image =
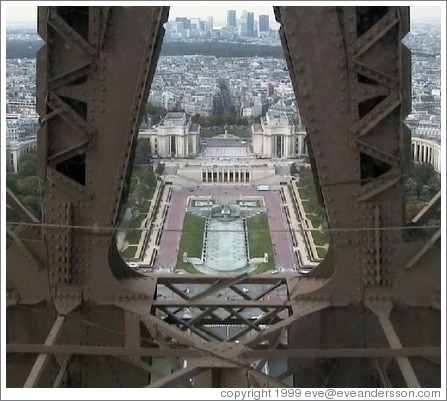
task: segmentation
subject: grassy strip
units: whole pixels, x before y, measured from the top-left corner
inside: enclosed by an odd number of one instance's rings
[[[126,240],[127,240],[129,244],[134,244],[138,245],[139,241],[140,241],[142,230],[138,229],[131,229],[126,232]]]
[[[312,235],[316,246],[322,246],[329,243],[329,235],[327,232],[317,231],[312,231]]]
[[[311,202],[304,200],[306,201],[302,201],[302,203],[304,210],[306,214],[313,214],[315,209]]]
[[[306,216],[312,223],[313,228],[317,228],[319,227],[321,223],[320,218],[322,217],[312,214],[306,214]]]
[[[188,213],[186,213],[184,219],[180,245],[177,262],[177,267],[185,270],[191,273],[199,273],[190,263],[183,262],[183,253],[187,252],[188,257],[201,257],[203,245],[203,239],[205,227],[205,219]]]
[[[139,207],[139,212],[144,214],[144,218],[146,215],[150,208],[151,202],[150,200],[144,200],[142,204]]]
[[[299,195],[302,201],[305,202],[309,201],[310,197],[311,197],[310,192],[307,188],[302,187],[298,187],[298,182],[296,182],[297,187],[298,189]]]
[[[302,202],[306,217],[310,219],[314,228],[318,228],[324,219],[325,213],[324,209],[319,205],[312,173],[310,168],[301,168],[299,174],[300,180],[296,182],[296,185]],[[329,243],[330,238],[328,233],[312,231],[312,235],[316,246],[321,246]]]
[[[261,274],[273,268],[273,261],[267,263],[263,263],[259,264],[255,270],[254,269],[253,274]],[[270,260],[270,255],[269,258]]]
[[[274,256],[268,223],[267,215],[263,213],[247,219],[247,226],[250,258],[259,257],[263,257],[264,253],[268,253],[269,261],[266,263],[261,263],[255,271],[256,273],[260,273],[274,267]]]
[[[143,221],[147,216],[147,211],[148,211],[147,209],[144,213],[140,213],[134,220],[134,223],[136,228],[140,228],[141,224]]]
[[[323,259],[326,255],[327,254],[327,250],[323,247],[316,247],[317,252],[318,256],[318,257]]]
[[[147,214],[145,213],[140,213],[138,216],[131,220],[125,222],[120,226],[125,229],[126,229],[126,240],[131,244],[138,244],[139,241],[142,233],[142,230],[139,229],[143,220],[146,218]]]
[[[185,271],[190,274],[203,274],[195,268],[192,264],[188,263],[184,263],[182,262],[181,266],[178,262],[176,268],[181,269]]]
[[[123,259],[130,259],[135,257],[135,254],[137,250],[137,246],[128,246],[125,250],[121,252],[121,257],[122,255]]]

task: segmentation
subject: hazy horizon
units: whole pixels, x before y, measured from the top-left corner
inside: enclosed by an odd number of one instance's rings
[[[170,6],[169,20],[173,20],[177,17],[181,17],[207,19],[210,15],[213,17],[215,26],[217,22],[224,23],[226,20],[226,10],[236,10],[236,16],[239,18],[243,10],[254,12],[256,21],[260,14],[265,14],[270,16],[270,24],[274,26],[278,25],[274,17],[273,6],[264,5],[272,2],[260,2],[255,3],[245,3],[245,5],[235,5],[234,3],[218,2],[219,4],[210,6],[194,5],[178,5],[174,4]],[[30,24],[34,22],[37,23],[37,6],[12,6],[6,5],[4,9],[6,12],[6,24],[26,23]],[[414,20],[441,21],[442,9],[442,5],[436,6],[410,6],[410,18]]]

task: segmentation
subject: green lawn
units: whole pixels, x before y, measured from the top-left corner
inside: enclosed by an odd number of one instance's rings
[[[330,238],[328,233],[327,232],[317,231],[312,231],[312,236],[314,240],[315,245],[318,246],[322,246],[329,243]]]
[[[299,195],[302,201],[309,201],[309,200],[311,196],[310,191],[305,187],[300,187],[298,186],[298,182],[296,182],[297,187],[298,189]]]
[[[177,263],[176,269],[181,269],[191,274],[203,274],[195,268],[192,264],[188,263],[183,263],[183,262],[180,264],[181,263]]]
[[[191,264],[183,262],[183,253],[187,252],[188,257],[201,257],[203,244],[203,238],[205,226],[205,219],[188,213],[186,213],[184,218],[183,227],[180,246],[178,254],[177,267],[185,270],[191,273],[199,273]]]
[[[142,230],[138,229],[128,229],[126,233],[126,239],[129,243],[130,244],[134,244],[138,245],[139,242],[141,237]]]
[[[319,258],[324,258],[326,256],[327,252],[327,250],[323,247],[316,247],[317,253]]]
[[[317,197],[315,184],[313,180],[313,176],[310,168],[301,168],[299,174],[300,180],[295,182],[302,200],[308,200],[310,204],[315,205],[315,209],[323,209],[319,205]]]
[[[319,214],[324,212],[322,207],[319,205],[315,190],[312,194],[308,187],[305,191],[301,188],[299,188],[298,191],[303,204],[304,210],[305,208],[306,213],[314,213]]]
[[[121,224],[121,228],[125,229],[140,228],[142,222],[147,216],[147,210],[143,213],[139,212],[135,217],[130,220],[127,220]]]
[[[128,246],[122,253],[121,251],[121,255],[126,261],[126,259],[130,259],[135,257],[135,254],[137,250],[137,246]]]
[[[325,213],[324,208],[321,207],[318,202],[315,185],[312,173],[310,168],[301,168],[299,174],[300,180],[296,182],[296,184],[303,206],[307,218],[310,219],[314,228],[318,228],[324,219]],[[329,234],[322,232],[313,231],[312,234],[316,246],[321,246],[329,243]]]
[[[268,270],[274,267],[274,256],[272,244],[269,229],[267,215],[263,213],[247,219],[247,225],[249,248],[250,258],[257,257],[263,257],[264,253],[268,253],[269,259],[268,263],[263,263],[259,265],[255,272],[258,273]]]
[[[151,203],[151,200],[145,200],[139,207],[139,211],[144,214],[144,218],[146,216],[148,211],[149,211]]]
[[[253,272],[253,274],[261,274],[273,268],[274,268],[274,262],[272,261],[267,262],[269,263],[262,263],[259,265],[257,267]],[[269,258],[270,260],[270,255]]]
[[[317,215],[313,214],[307,214],[306,212],[306,216],[312,223],[313,228],[318,228],[320,226],[321,222],[321,217]]]
[[[184,221],[181,240],[176,268],[183,269],[189,273],[194,274],[200,273],[191,264],[183,262],[183,253],[186,252],[188,256],[201,257],[203,242],[203,238],[205,227],[205,219],[191,214],[186,213]],[[260,264],[255,271],[255,273],[261,273],[274,267],[273,252],[268,225],[267,215],[261,214],[247,219],[248,236],[250,248],[250,257],[262,257],[265,251],[269,254],[269,262]]]

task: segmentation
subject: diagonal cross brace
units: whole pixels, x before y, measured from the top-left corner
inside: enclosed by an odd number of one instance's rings
[[[398,336],[389,318],[389,316],[393,306],[391,300],[379,301],[374,301],[367,298],[365,300],[365,305],[373,312],[377,315],[380,324],[391,348],[397,349],[401,349],[402,345]],[[410,388],[421,388],[420,384],[410,362],[407,357],[396,357],[396,360],[407,385]]]

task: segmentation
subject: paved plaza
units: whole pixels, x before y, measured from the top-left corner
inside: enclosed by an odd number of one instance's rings
[[[297,265],[292,252],[292,242],[289,231],[287,227],[286,218],[282,211],[283,206],[278,192],[274,191],[266,191],[260,192],[253,188],[242,187],[238,188],[233,188],[200,187],[193,189],[180,189],[174,190],[172,196],[163,234],[161,239],[160,248],[156,263],[159,266],[175,266],[179,249],[184,216],[186,210],[188,197],[193,196],[211,196],[215,199],[217,203],[235,203],[241,196],[254,197],[262,196],[264,199],[268,220],[269,228],[274,252],[274,256],[275,265],[279,268],[290,268]]]

